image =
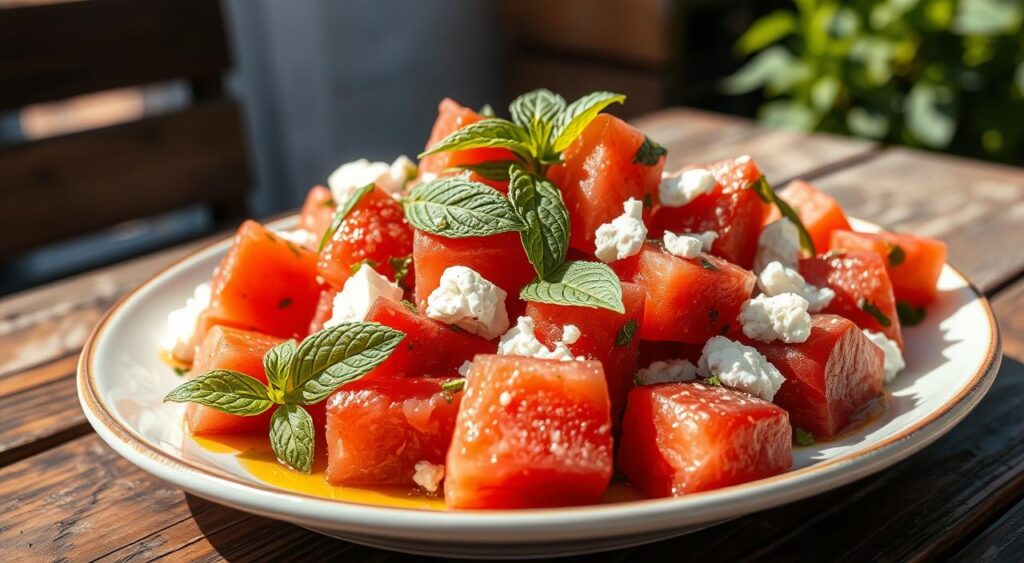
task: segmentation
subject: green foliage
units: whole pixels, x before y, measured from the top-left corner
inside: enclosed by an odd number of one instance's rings
[[[1021,162],[1024,147],[1024,0],[794,0],[795,11],[777,10],[756,21],[736,43],[736,52],[751,58],[722,84],[725,93],[742,94],[760,90],[767,99],[758,112],[761,120],[771,125],[849,134],[883,141],[986,157],[995,160]]]

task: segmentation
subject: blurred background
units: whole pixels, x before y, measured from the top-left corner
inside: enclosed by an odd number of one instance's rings
[[[1024,155],[1024,0],[753,1],[749,0],[83,0],[71,2],[0,0],[0,225],[0,295],[210,233],[248,215],[264,218],[298,207],[306,191],[342,163],[362,157],[387,161],[421,151],[443,96],[476,108],[488,102],[500,110],[519,92],[543,86],[573,98],[599,88],[626,93],[629,102],[615,113],[629,118],[677,104],[756,118],[771,126],[832,132],[1021,165]]]

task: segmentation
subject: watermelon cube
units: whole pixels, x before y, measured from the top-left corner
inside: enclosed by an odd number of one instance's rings
[[[849,222],[838,202],[831,196],[819,190],[807,182],[800,180],[796,180],[779,192],[779,196],[791,206],[800,218],[811,237],[817,252],[823,253],[829,249],[831,236],[834,231],[851,229]],[[764,223],[767,224],[782,218],[779,212],[774,206]]]
[[[643,319],[640,329],[641,338],[647,340],[665,340],[701,344],[713,336],[727,333],[736,326],[736,320],[743,302],[749,298],[755,285],[755,276],[750,272],[723,259],[705,254],[693,259],[686,259],[673,255],[657,244],[647,243],[637,255],[610,264],[622,280],[637,284],[644,289],[646,297]]]
[[[609,397],[601,364],[595,361],[560,361],[511,356],[482,355],[476,357],[470,370],[447,459],[445,491],[446,503],[449,508],[466,509],[533,508],[591,504],[600,502],[612,475],[612,441]]]
[[[651,497],[675,496],[740,484],[782,473],[791,466],[792,431],[787,413],[779,407],[744,393],[726,388],[695,383],[670,383],[638,387],[630,393],[624,419],[618,457],[620,467],[632,484]]]
[[[906,234],[886,232],[874,233],[853,232],[848,230],[832,232],[831,249],[839,251],[862,251],[875,252],[881,256],[892,284],[894,296],[897,302],[904,302],[914,307],[918,307],[931,303],[937,297],[937,282],[947,258],[947,247],[943,241]]]
[[[772,401],[788,412],[793,425],[811,433],[818,440],[832,439],[847,429],[861,411],[879,396],[882,390],[884,367],[884,356],[881,350],[869,340],[852,321],[837,315],[812,315],[812,330],[807,342],[788,344],[778,341],[770,343],[746,340],[745,343],[755,348],[780,370],[786,380]]]
[[[337,210],[337,206],[329,189],[320,185],[312,187],[308,193],[300,213],[299,228],[312,233],[314,243],[318,247],[320,241],[329,227]]]
[[[537,338],[549,348],[553,348],[557,342],[562,341],[565,326],[572,325],[580,329],[579,339],[566,346],[574,356],[600,361],[606,378],[611,402],[613,420],[619,420],[629,391],[633,385],[633,378],[638,368],[637,361],[640,342],[638,330],[643,318],[645,294],[640,286],[630,283],[621,283],[625,315],[605,309],[529,302],[525,313],[534,320]]]
[[[438,153],[424,157],[419,164],[419,171],[439,175],[455,167],[491,161],[508,161],[514,159],[514,154],[505,149],[483,148],[478,148]],[[482,116],[470,109],[449,98],[445,98],[439,103],[438,114],[425,148],[430,149],[447,136],[457,130],[482,120]]]
[[[423,462],[443,466],[449,446],[459,406],[459,394],[444,393],[441,379],[378,379],[368,380],[364,378],[345,385],[327,399],[326,443],[328,456],[327,481],[333,485],[413,485],[417,464]]]

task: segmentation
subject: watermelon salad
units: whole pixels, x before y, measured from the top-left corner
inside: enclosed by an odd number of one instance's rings
[[[402,156],[390,164],[360,160],[343,165],[309,193],[295,230],[280,232],[251,220],[243,223],[211,280],[169,317],[166,350],[191,369],[165,400],[187,403],[186,424],[191,435],[265,434],[281,464],[309,474],[315,457],[327,458],[325,479],[337,486],[403,486],[441,497],[454,509],[536,508],[600,503],[611,481],[625,481],[649,497],[679,496],[763,479],[789,470],[794,448],[843,436],[872,407],[904,366],[901,328],[920,321],[933,299],[947,252],[944,243],[904,233],[856,231],[835,199],[800,180],[776,193],[750,155],[664,171],[666,148],[603,109],[626,98],[611,92],[595,92],[570,103],[548,90],[535,90],[514,100],[504,118],[445,99],[418,163]]]

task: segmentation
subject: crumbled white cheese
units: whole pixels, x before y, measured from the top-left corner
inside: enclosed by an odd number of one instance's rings
[[[765,226],[759,238],[754,263],[755,272],[761,272],[770,262],[777,261],[790,268],[797,268],[801,254],[801,250],[799,238],[799,232],[795,224],[787,218],[782,218]]]
[[[581,338],[581,331],[576,325],[568,324],[563,327],[562,342],[568,345],[574,344]]]
[[[414,469],[413,481],[419,486],[429,492],[436,492],[445,475],[445,465],[435,464],[425,460],[415,462]]]
[[[472,362],[467,359],[458,369],[458,374],[465,379],[468,375],[472,367]]]
[[[701,168],[684,170],[680,176],[663,178],[658,186],[660,203],[668,207],[679,207],[689,203],[699,196],[712,191],[717,183],[711,171]]]
[[[715,231],[705,231],[700,233],[682,233],[688,236],[695,237],[701,240],[702,244],[702,252],[711,252],[714,241],[718,238],[718,233]]]
[[[163,348],[170,353],[177,359],[187,362],[192,362],[195,350],[195,344],[193,338],[198,318],[203,311],[209,307],[211,299],[211,287],[209,283],[201,283],[194,288],[193,295],[187,299],[184,306],[169,313],[167,319],[167,327]]]
[[[504,333],[509,328],[509,321],[505,305],[506,292],[481,276],[477,271],[464,266],[451,266],[443,272],[438,286],[428,297],[427,317],[454,325],[490,340]]]
[[[665,361],[656,361],[652,363],[646,368],[639,370],[636,375],[636,382],[640,385],[649,385],[663,383],[685,382],[695,380],[697,375],[697,368],[691,361],[684,359],[676,359]]]
[[[329,175],[327,183],[332,193],[333,199],[341,204],[348,201],[355,192],[362,187],[372,183],[393,195],[401,193],[409,181],[415,176],[416,168],[412,161],[403,155],[397,159],[390,165],[384,162],[371,162],[365,158],[343,164]]]
[[[803,277],[797,270],[784,266],[781,262],[772,261],[763,268],[758,276],[758,286],[766,295],[774,296],[786,293],[795,293],[807,300],[809,304],[808,311],[813,312],[819,312],[827,307],[835,296],[835,291],[827,287],[820,288],[807,283]]]
[[[567,361],[584,358],[575,358],[564,341],[556,342],[554,349],[550,349],[537,339],[535,332],[535,325],[533,319],[527,316],[522,316],[517,319],[517,324],[501,337],[498,347],[498,355],[520,356]]]
[[[722,385],[745,392],[770,402],[782,385],[785,379],[778,369],[754,348],[739,343],[722,336],[715,336],[706,343],[702,351],[702,355],[698,363],[698,373],[703,377],[717,376]]]
[[[799,343],[806,342],[811,333],[811,319],[808,313],[809,302],[795,293],[785,293],[775,296],[761,295],[748,300],[742,304],[739,320],[744,334],[749,338],[763,342],[771,342],[778,340],[788,343]]]
[[[597,228],[595,241],[597,258],[606,263],[632,256],[639,252],[647,236],[647,229],[643,222],[642,217],[643,203],[635,198],[631,198],[623,204],[624,213],[610,222],[603,224]]]
[[[273,233],[283,239],[308,248],[315,248],[319,243],[319,237],[314,233],[305,229],[297,229],[290,231],[273,231]]]
[[[381,297],[397,302],[401,300],[403,295],[403,290],[385,277],[379,274],[367,264],[363,264],[356,273],[347,279],[341,291],[336,294],[333,301],[331,318],[324,323],[324,328],[330,328],[346,322],[359,322],[364,320],[369,310],[376,300]]]
[[[862,331],[869,340],[883,351],[884,355],[884,383],[890,383],[898,373],[906,367],[905,361],[898,344],[881,333],[863,329]]]
[[[704,244],[700,238],[688,235],[677,235],[666,230],[663,237],[664,248],[670,253],[678,257],[690,259],[698,257],[701,253]]]

